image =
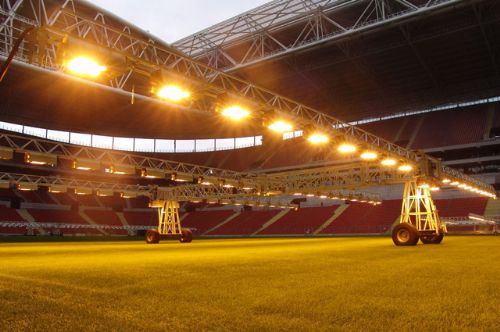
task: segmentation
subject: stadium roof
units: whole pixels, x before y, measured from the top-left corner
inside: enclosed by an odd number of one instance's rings
[[[346,121],[358,120],[365,117],[388,114],[455,101],[494,96],[500,92],[500,82],[498,58],[500,34],[500,4],[493,0],[444,0],[434,1],[412,0],[383,0],[375,1],[353,0],[276,0],[175,42],[174,46],[189,55],[309,105]]]

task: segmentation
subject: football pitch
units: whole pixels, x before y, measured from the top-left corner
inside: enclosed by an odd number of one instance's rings
[[[415,247],[395,247],[388,237],[226,239],[194,240],[190,245],[172,241],[164,241],[157,245],[147,245],[142,241],[84,242],[0,242],[0,331],[187,331],[210,330],[245,331],[278,330],[297,331],[346,330],[350,331],[453,330],[498,330],[500,322],[500,236],[447,236],[441,245],[419,245]]]

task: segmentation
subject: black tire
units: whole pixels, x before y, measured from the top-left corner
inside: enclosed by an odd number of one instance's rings
[[[400,246],[413,246],[417,244],[419,239],[418,232],[416,228],[412,224],[406,223],[401,223],[393,228],[392,233],[392,239],[395,245]]]
[[[191,230],[187,229],[182,229],[181,231],[181,235],[180,242],[183,243],[188,243],[192,242],[192,234]]]
[[[146,243],[151,244],[155,244],[159,243],[160,239],[160,237],[158,231],[154,230],[147,230],[146,234],[145,235],[145,239]]]
[[[438,235],[422,235],[420,238],[421,242],[425,244],[439,244],[442,242],[444,235],[445,234],[441,233]]]

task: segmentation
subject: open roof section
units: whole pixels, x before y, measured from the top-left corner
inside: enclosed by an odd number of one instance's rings
[[[300,1],[296,0],[274,1],[180,40],[172,45],[200,60],[324,111],[345,121],[354,121],[367,117],[383,115],[469,99],[492,97],[500,91],[499,65],[497,57],[500,26],[500,6],[497,0],[441,0],[437,1],[405,0]]]

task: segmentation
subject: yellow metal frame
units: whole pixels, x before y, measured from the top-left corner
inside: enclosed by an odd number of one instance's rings
[[[423,185],[419,185],[417,179],[416,179],[405,182],[404,192],[401,211],[400,223],[409,223],[415,226],[419,232],[433,232],[437,234],[441,231],[446,233],[446,227],[441,221],[437,210],[432,198],[429,186]]]
[[[182,233],[180,218],[178,213],[179,209],[179,203],[176,201],[155,201],[152,207],[158,207],[158,233],[162,235],[181,235]]]

